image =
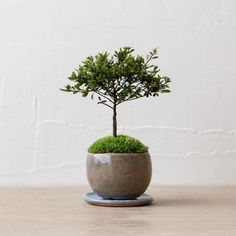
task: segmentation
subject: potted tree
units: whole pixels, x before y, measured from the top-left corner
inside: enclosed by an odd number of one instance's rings
[[[152,169],[150,156],[148,152],[148,147],[135,138],[124,135],[117,134],[117,107],[125,102],[151,96],[158,97],[160,93],[170,93],[169,87],[170,79],[159,75],[159,70],[158,66],[152,64],[153,60],[157,59],[157,49],[153,49],[146,57],[138,55],[134,55],[134,49],[130,47],[122,47],[112,55],[106,52],[97,54],[96,56],[89,56],[84,60],[77,70],[73,71],[71,75],[68,79],[75,84],[68,84],[63,91],[75,94],[81,93],[84,98],[91,94],[91,99],[98,98],[98,103],[105,106],[112,110],[113,114],[112,122],[113,124],[113,135],[101,138],[93,143],[88,149],[87,164],[87,175],[89,183],[94,192],[93,196],[88,194],[87,199],[89,203],[96,204],[104,204],[107,199],[110,204],[114,199],[116,204],[120,200],[124,206],[126,202],[135,202],[136,206],[138,203],[134,201],[145,192],[150,182]],[[94,198],[94,194],[100,196],[100,202]],[[148,203],[152,202],[150,197]]]

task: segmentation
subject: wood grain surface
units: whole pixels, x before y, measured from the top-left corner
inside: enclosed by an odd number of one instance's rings
[[[168,236],[172,235],[189,236],[199,236],[203,235],[222,236],[236,236],[236,187],[150,187],[148,192],[156,199],[151,206],[123,208],[102,207],[89,205],[82,200],[81,195],[91,189],[84,187],[71,187],[69,188],[0,188],[0,236],[74,236],[87,235],[106,236],[121,235]]]

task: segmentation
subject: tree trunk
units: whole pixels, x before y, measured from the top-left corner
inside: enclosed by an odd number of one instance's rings
[[[117,117],[116,104],[114,104],[113,109],[113,136],[116,137],[117,137]]]

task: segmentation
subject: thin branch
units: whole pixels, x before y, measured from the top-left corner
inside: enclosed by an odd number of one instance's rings
[[[144,65],[145,66],[151,61],[156,54],[157,53],[151,53],[149,58],[147,60]]]
[[[133,85],[133,83],[128,86],[135,86],[131,89],[136,89],[141,83],[141,81],[139,82],[135,85]],[[125,80],[119,87],[117,90],[118,92],[121,88],[122,90],[122,88],[125,84],[127,81]],[[135,82],[136,82],[136,81],[135,80]]]
[[[98,101],[98,104],[100,104],[104,105],[112,109],[113,109],[113,107],[105,103],[100,102],[100,103]]]
[[[151,55],[147,60],[144,65],[144,66],[148,66],[147,65],[152,59],[153,55]]]
[[[126,77],[124,81],[117,89],[118,92],[120,89],[122,89],[122,88],[125,84],[127,82]]]
[[[110,98],[97,91],[93,91],[96,93],[100,96],[106,99],[112,103],[114,103]]]
[[[129,101],[136,100],[136,99],[144,97],[144,95],[142,95],[138,97],[130,98],[126,99],[116,104],[118,105],[124,102]]]
[[[141,83],[141,81],[135,85],[132,89],[136,89]]]

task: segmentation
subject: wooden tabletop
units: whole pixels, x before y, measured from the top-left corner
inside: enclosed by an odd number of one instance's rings
[[[151,194],[155,199],[154,203],[149,206],[143,207],[117,208],[93,206],[86,203],[81,199],[81,195],[90,189],[86,187],[75,187],[71,188],[0,188],[0,236],[75,236],[86,235],[106,236],[121,235],[168,236],[172,235],[189,236],[199,236],[203,235],[218,236],[236,236],[236,187],[150,187],[147,193]]]

